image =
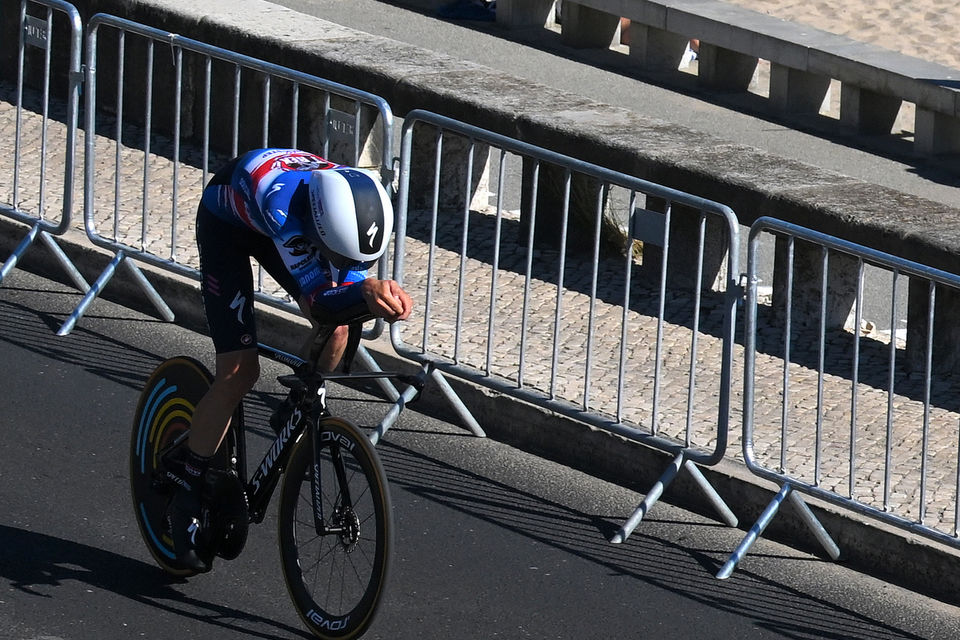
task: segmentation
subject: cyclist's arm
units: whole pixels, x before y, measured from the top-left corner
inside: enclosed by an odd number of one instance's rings
[[[394,280],[381,280],[369,277],[361,281],[342,286],[333,287],[319,292],[308,301],[310,317],[320,324],[338,326],[375,317],[382,318],[390,322],[408,319],[412,309],[412,299]]]
[[[360,325],[367,320],[380,317],[392,322],[408,318],[413,305],[409,295],[394,281],[368,278],[362,281],[326,290],[314,298],[302,295],[299,304],[313,324],[313,330],[303,349],[305,357],[309,354],[309,360],[317,363],[320,368],[329,371],[334,370],[346,354],[347,368],[358,343],[360,334]]]

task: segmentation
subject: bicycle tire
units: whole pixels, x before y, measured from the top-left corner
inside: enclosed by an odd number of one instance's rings
[[[300,439],[292,455],[283,480],[278,521],[279,543],[284,580],[300,617],[313,634],[321,638],[342,640],[359,637],[371,624],[380,604],[386,583],[393,536],[391,504],[385,473],[372,443],[357,427],[339,418],[327,417],[321,419],[317,430],[309,430]],[[350,532],[318,534],[314,523],[310,475],[313,464],[313,437],[315,433],[322,434],[321,485],[325,522],[336,525],[344,520],[356,528]],[[331,454],[338,449],[341,454],[353,506],[346,510],[340,501],[342,494]]]
[[[166,360],[158,366],[144,385],[134,417],[130,448],[130,485],[135,517],[143,540],[157,564],[166,572],[176,576],[189,577],[197,572],[178,564],[173,549],[173,543],[166,525],[166,512],[172,493],[158,489],[157,482],[160,453],[188,430],[196,404],[210,387],[213,377],[203,364],[192,358],[181,356]]]

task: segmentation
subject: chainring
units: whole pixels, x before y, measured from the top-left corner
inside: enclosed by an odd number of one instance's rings
[[[211,469],[208,473],[210,490],[209,499],[211,523],[211,542],[216,555],[226,560],[236,559],[242,551],[248,538],[249,516],[246,494],[242,483],[236,473],[232,470]]]

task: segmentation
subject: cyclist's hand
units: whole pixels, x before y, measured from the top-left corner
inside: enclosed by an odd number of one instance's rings
[[[407,319],[411,313],[413,304],[410,296],[402,289],[398,283],[392,280],[381,280],[374,278],[367,278],[361,285],[363,296],[371,313],[390,322]]]

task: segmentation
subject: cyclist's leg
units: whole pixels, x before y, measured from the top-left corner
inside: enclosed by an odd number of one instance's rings
[[[188,445],[193,452],[201,456],[211,457],[215,454],[226,432],[231,417],[246,393],[252,388],[259,376],[259,361],[257,349],[252,348],[217,354],[215,378],[209,390],[197,405],[193,415]]]
[[[198,455],[210,456],[215,453],[235,408],[259,377],[259,362],[256,349],[257,337],[253,301],[253,280],[250,259],[259,235],[219,219],[200,204],[197,217],[197,244],[199,249],[203,301],[209,331],[217,354],[215,378],[210,390],[198,404],[191,427],[189,446]]]
[[[179,487],[172,501],[169,513],[170,526],[178,561],[194,571],[208,571],[210,559],[203,557],[201,524],[203,507],[201,497],[206,471],[227,429],[230,418],[246,392],[253,386],[259,374],[253,307],[253,288],[249,246],[251,237],[257,235],[218,219],[200,204],[197,218],[197,241],[200,254],[203,300],[211,336],[217,353],[217,364],[214,382],[197,404],[191,422],[190,434],[181,467],[175,471]]]
[[[339,365],[345,352],[349,337],[349,327],[344,325],[334,328],[316,361],[319,369],[325,372],[331,372]],[[301,356],[308,359],[316,337],[323,328],[311,319],[313,330],[301,350]],[[309,316],[309,311],[305,311],[305,315]]]
[[[319,368],[324,371],[331,371],[337,367],[342,359],[347,345],[349,334],[349,327],[345,326],[338,326],[334,331],[317,361]]]

